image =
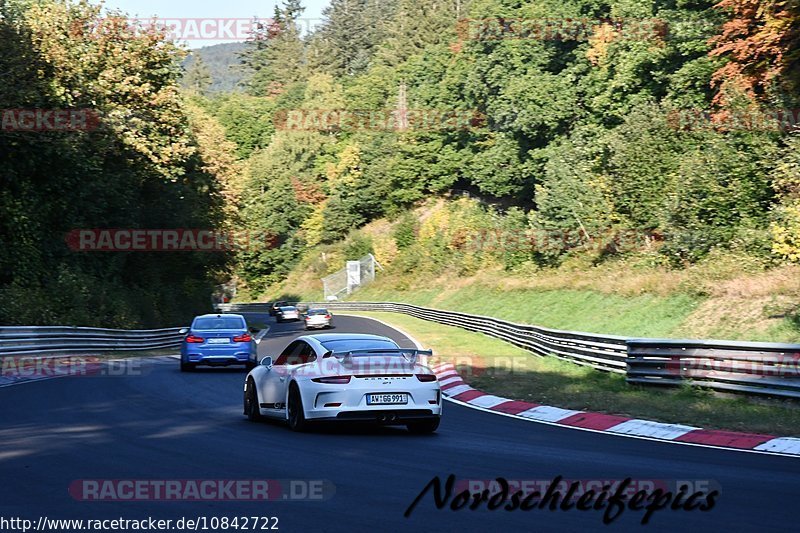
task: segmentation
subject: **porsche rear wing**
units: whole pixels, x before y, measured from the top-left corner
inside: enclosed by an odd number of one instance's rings
[[[432,356],[433,354],[432,350],[402,349],[369,349],[355,350],[336,352],[329,352],[325,357],[332,356],[342,360],[352,359],[353,356],[378,355],[396,354],[403,355],[412,363],[415,363],[418,359],[420,355],[425,356]]]

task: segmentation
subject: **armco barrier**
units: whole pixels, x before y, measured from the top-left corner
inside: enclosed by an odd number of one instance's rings
[[[800,345],[722,341],[634,339],[628,341],[628,358],[627,381],[631,383],[658,385],[680,385],[687,382],[716,390],[796,398],[800,398]]]
[[[624,337],[555,330],[482,316],[427,308],[402,303],[329,302],[325,303],[300,303],[301,307],[325,307],[335,311],[377,311],[401,313],[414,317],[485,334],[508,342],[540,355],[553,356],[579,364],[602,370],[626,374],[627,382],[635,384],[673,386],[688,383],[716,390],[792,398],[800,398],[800,345],[725,341],[667,340],[655,339],[629,339]],[[225,304],[217,307],[222,312],[266,312],[271,304]]]
[[[75,353],[149,350],[173,348],[179,346],[184,336],[178,332],[182,328],[173,328],[153,330],[119,330],[92,328],[56,326],[48,327],[4,327],[0,328],[0,357],[9,356],[44,354],[66,354]]]
[[[508,342],[541,355],[550,355],[579,364],[624,374],[626,367],[626,338],[555,330],[528,325],[524,325],[488,317],[432,309],[400,303],[367,303],[329,302],[327,303],[304,303],[298,305],[330,308],[333,311],[379,311],[400,313],[418,318],[482,333]],[[255,304],[260,307],[251,307],[252,304],[221,304],[216,308],[223,312],[261,312],[260,308],[268,304]]]

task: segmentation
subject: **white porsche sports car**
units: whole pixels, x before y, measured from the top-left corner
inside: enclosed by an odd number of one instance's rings
[[[432,433],[438,429],[442,412],[442,396],[437,377],[418,358],[432,355],[430,351],[403,349],[388,337],[360,334],[320,334],[303,336],[296,339],[276,358],[266,357],[247,376],[244,388],[244,413],[250,420],[257,421],[264,417],[286,420],[292,430],[301,431],[314,421],[359,421],[390,425],[405,425],[414,433]]]

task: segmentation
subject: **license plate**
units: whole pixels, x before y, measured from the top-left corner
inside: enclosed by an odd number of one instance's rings
[[[369,394],[367,397],[367,405],[383,405],[404,404],[408,403],[408,394]]]
[[[208,343],[211,344],[228,344],[230,343],[230,339],[226,338],[211,338],[213,339],[209,339]]]

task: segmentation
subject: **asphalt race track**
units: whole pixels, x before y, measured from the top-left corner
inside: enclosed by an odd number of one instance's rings
[[[243,369],[206,369],[182,375],[177,361],[159,360],[145,363],[144,374],[119,377],[73,377],[36,382],[0,389],[0,517],[84,519],[277,516],[279,531],[581,531],[589,529],[664,531],[787,531],[797,526],[800,489],[799,459],[716,450],[602,435],[520,421],[447,403],[440,431],[434,436],[413,436],[403,428],[343,427],[296,434],[279,423],[250,423],[242,415]],[[407,507],[433,477],[452,474],[461,479],[491,479],[501,476],[511,479],[548,480],[560,475],[572,480],[617,480],[627,478],[665,480],[714,480],[722,489],[716,507],[709,512],[660,510],[645,527],[639,525],[644,512],[627,511],[610,526],[603,526],[601,511],[537,511],[437,510],[429,493],[408,519],[403,516]],[[136,480],[257,479],[329,480],[335,487],[335,495],[326,501],[229,502],[77,501],[67,491],[72,481],[88,479]],[[299,324],[273,324],[272,329],[259,348],[260,356],[275,355],[293,338],[303,333]],[[370,332],[389,335],[410,347],[410,340],[377,322],[351,317],[335,317],[336,332]]]

